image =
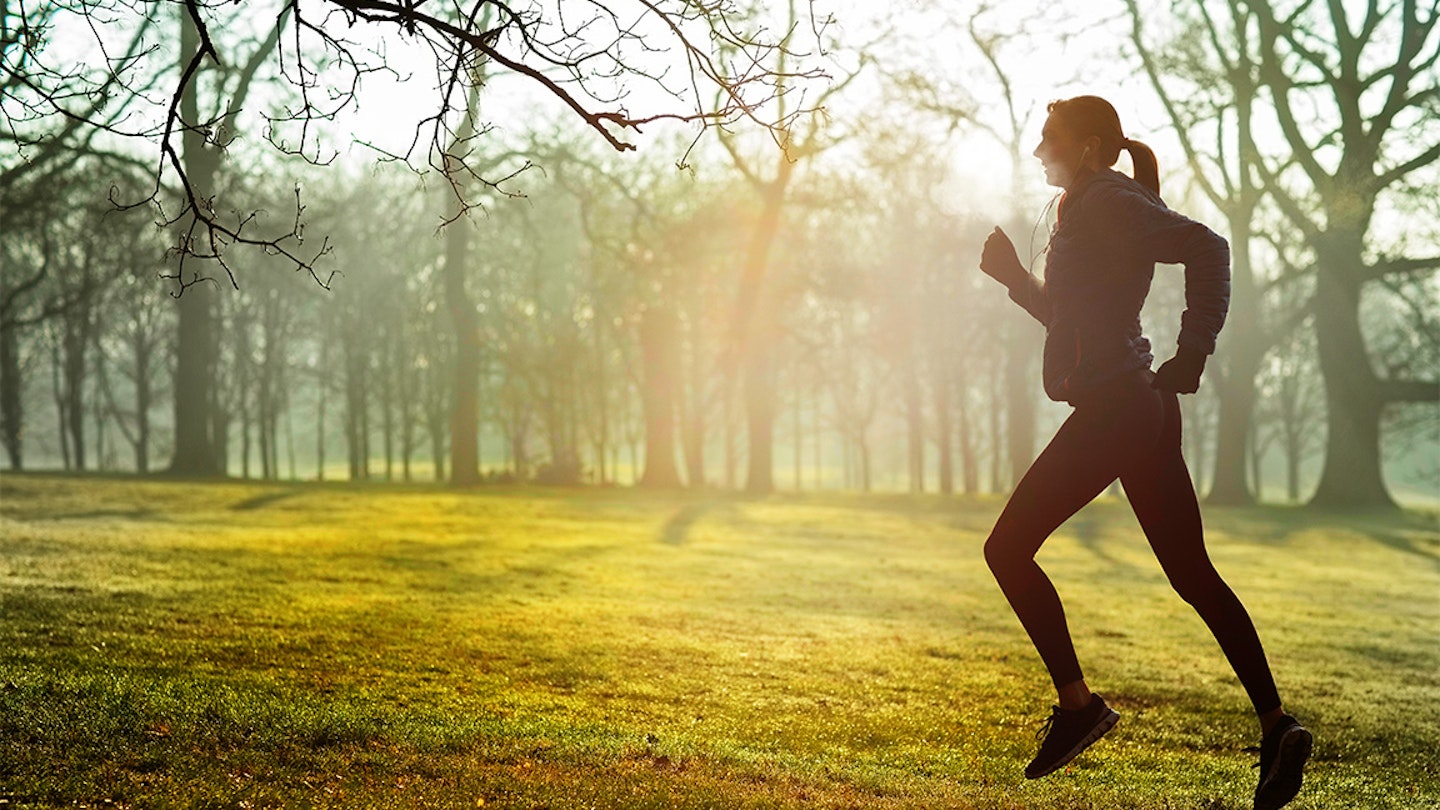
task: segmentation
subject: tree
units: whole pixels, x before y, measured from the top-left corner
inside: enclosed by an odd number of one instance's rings
[[[797,108],[781,93],[774,106],[776,124],[769,129],[778,153],[768,151],[758,158],[746,150],[734,132],[721,128],[720,141],[737,170],[754,192],[757,205],[754,222],[743,251],[726,364],[726,378],[739,382],[744,398],[748,444],[746,491],[757,495],[773,492],[773,435],[777,404],[776,345],[781,336],[780,312],[784,302],[766,278],[796,171],[803,164],[846,139],[823,113],[824,107],[857,78],[871,61],[868,44],[855,46],[856,62],[842,68],[846,73],[819,92],[812,108]],[[781,91],[795,84],[791,38],[800,36],[804,19],[798,1],[790,0],[779,24],[787,39],[765,59],[770,71],[782,77]],[[885,39],[883,34],[871,38],[871,43]],[[812,29],[823,39],[824,29]]]
[[[1267,190],[1313,251],[1316,272],[1314,318],[1318,357],[1325,381],[1328,427],[1325,460],[1313,505],[1337,508],[1395,508],[1381,469],[1381,424],[1388,404],[1440,401],[1436,369],[1377,368],[1359,317],[1367,289],[1387,281],[1440,270],[1440,255],[1411,253],[1391,236],[1371,229],[1379,206],[1405,184],[1433,184],[1440,155],[1440,6],[1409,1],[1388,4],[1370,3],[1361,14],[1345,3],[1229,1],[1236,12],[1253,12],[1257,33],[1258,71],[1287,151],[1256,163]]]
[[[242,136],[259,132],[278,153],[322,164],[332,159],[326,127],[358,102],[363,78],[411,68],[388,63],[391,44],[399,58],[428,58],[433,81],[433,107],[417,121],[410,147],[378,155],[437,170],[450,180],[464,212],[475,189],[496,186],[505,179],[486,176],[487,150],[456,147],[482,141],[492,128],[457,114],[487,71],[517,76],[542,97],[551,99],[617,151],[632,150],[632,137],[649,124],[670,121],[709,127],[736,125],[779,126],[759,112],[816,70],[797,66],[783,79],[765,64],[783,46],[762,28],[737,24],[732,1],[701,4],[677,0],[618,0],[565,7],[538,1],[507,4],[486,0],[440,7],[406,0],[323,0],[312,8],[287,0],[60,0],[35,12],[6,6],[0,36],[7,73],[0,87],[0,106],[12,121],[7,137],[55,165],[50,156],[99,143],[127,156],[125,141],[138,141],[152,150],[153,192],[117,202],[154,205],[174,229],[178,267],[170,274],[180,299],[175,382],[176,446],[170,470],[184,474],[222,474],[214,369],[218,355],[214,289],[218,277],[237,287],[232,248],[248,245],[285,258],[323,287],[332,279],[318,266],[331,245],[304,241],[303,206],[297,194],[294,218],[281,225],[230,203],[220,175],[220,154],[248,147]],[[78,65],[55,69],[44,58],[45,26],[94,40]],[[250,89],[261,80],[270,82],[271,110],[248,109]],[[152,32],[175,12],[179,19],[178,38],[156,42]],[[649,98],[643,110],[627,107],[626,98]],[[453,452],[464,453],[469,442],[452,440]]]
[[[1197,186],[1224,216],[1232,248],[1231,309],[1211,376],[1216,382],[1219,399],[1216,458],[1208,501],[1223,504],[1253,504],[1256,495],[1247,484],[1247,443],[1253,434],[1252,423],[1256,399],[1256,378],[1266,353],[1293,325],[1293,320],[1281,323],[1262,306],[1261,275],[1254,262],[1254,230],[1264,188],[1256,179],[1255,109],[1259,79],[1254,53],[1254,15],[1241,4],[1230,5],[1225,16],[1216,15],[1204,1],[1168,6],[1172,23],[1168,42],[1157,48],[1148,41],[1144,20],[1158,16],[1154,7],[1141,8],[1139,0],[1126,0],[1131,20],[1131,41],[1179,139]],[[1201,32],[1210,49],[1196,47],[1195,31]]]
[[[150,144],[157,153],[155,203],[167,181],[180,191],[180,205],[166,214],[168,222],[194,221],[177,245],[182,255],[218,260],[228,273],[227,250],[237,244],[264,247],[311,271],[327,247],[305,248],[298,226],[256,236],[254,215],[226,207],[191,154],[194,147],[227,147],[254,117],[245,107],[251,80],[263,73],[283,87],[276,109],[264,114],[266,141],[277,151],[321,164],[331,159],[325,126],[357,103],[365,77],[409,68],[387,59],[429,59],[434,106],[417,122],[409,149],[384,155],[444,172],[459,125],[454,112],[463,108],[479,64],[521,78],[533,92],[552,100],[617,151],[636,148],[629,139],[650,124],[668,120],[715,128],[745,121],[763,127],[778,125],[759,116],[766,102],[788,92],[765,59],[784,47],[762,27],[737,24],[737,5],[730,0],[702,4],[676,0],[616,0],[565,7],[543,2],[500,3],[490,0],[441,5],[397,0],[321,0],[313,9],[288,0],[60,0],[34,11],[6,9],[3,42],[8,73],[0,105],[26,123],[63,119],[67,131],[89,138],[96,132]],[[43,61],[46,27],[92,37],[94,46],[77,65],[58,69]],[[172,9],[182,19],[178,52],[143,35]],[[237,54],[229,32],[254,30],[246,21],[259,21],[261,36],[240,38],[263,46]],[[204,111],[194,101],[200,84],[213,90],[214,108]],[[791,60],[788,81],[820,74]],[[624,99],[642,94],[653,100],[642,110],[630,110]],[[205,276],[177,273],[176,282],[185,289]],[[484,182],[477,166],[465,167]],[[178,53],[178,71],[168,60]]]

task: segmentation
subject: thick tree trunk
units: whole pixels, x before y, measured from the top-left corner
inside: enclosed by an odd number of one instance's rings
[[[469,221],[464,216],[448,225],[443,276],[445,302],[456,336],[450,427],[450,481],[453,486],[471,486],[479,483],[479,381],[481,370],[481,337],[477,310],[468,293],[466,282],[470,257],[470,240]],[[479,104],[478,82],[469,93],[466,113],[456,139],[457,144],[464,144],[471,135]],[[446,155],[446,170],[452,174],[452,181],[463,186],[463,175],[458,159]]]
[[[189,476],[215,476],[224,474],[221,449],[216,444],[216,368],[218,364],[218,333],[220,324],[216,314],[217,283],[201,282],[187,287],[177,300],[178,318],[174,387],[175,445],[169,469],[171,473]],[[185,167],[191,183],[198,195],[210,195],[219,168],[220,152],[206,142],[200,131],[187,129],[182,136]],[[182,14],[179,58],[182,69],[199,49],[199,36],[188,14]],[[199,125],[198,87],[201,83],[197,78],[188,84],[181,99],[181,116],[187,122]],[[186,282],[205,275],[225,275],[213,262],[186,257],[183,264]],[[180,223],[182,238],[191,225],[192,216]]]
[[[779,305],[773,285],[766,285],[771,251],[778,233],[789,183],[796,165],[788,155],[781,155],[775,177],[763,188],[760,214],[745,253],[743,273],[737,308],[737,324],[748,432],[748,449],[746,491],[752,494],[767,494],[774,491],[773,468],[773,432],[776,407],[778,371],[774,359],[779,339]]]
[[[643,313],[639,329],[639,337],[643,368],[642,408],[645,427],[645,460],[640,485],[647,488],[673,488],[681,485],[676,464],[675,429],[676,397],[679,372],[678,321],[672,312],[661,308],[652,308]]]
[[[1223,374],[1212,378],[1218,393],[1219,416],[1216,431],[1215,457],[1211,488],[1206,499],[1207,503],[1223,505],[1252,505],[1256,498],[1252,486],[1258,489],[1259,481],[1247,483],[1248,449],[1256,395],[1255,380],[1263,355],[1263,348],[1258,347],[1258,336],[1247,329],[1230,343],[1227,366]]]
[[[1249,219],[1251,212],[1247,209],[1235,213],[1230,219],[1232,256],[1231,306],[1221,344],[1225,364],[1206,377],[1216,385],[1219,407],[1214,471],[1207,503],[1224,505],[1247,505],[1255,503],[1259,480],[1254,481],[1255,491],[1246,483],[1247,445],[1253,433],[1252,425],[1256,396],[1255,380],[1269,345],[1261,328],[1261,299],[1254,280],[1249,247],[1252,236]]]
[[[1325,457],[1319,484],[1310,504],[1315,506],[1338,509],[1397,509],[1383,482],[1380,446],[1380,422],[1384,403],[1379,391],[1379,383],[1366,354],[1359,320],[1360,284],[1356,278],[1360,239],[1336,239],[1329,251],[1322,250],[1315,294],[1315,319],[1318,355],[1324,378],[1328,411],[1328,426]]]

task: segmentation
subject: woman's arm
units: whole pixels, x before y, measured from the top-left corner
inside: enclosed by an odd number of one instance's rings
[[[1050,306],[1043,284],[1025,269],[1019,259],[1012,242],[1000,227],[996,227],[988,237],[983,247],[979,266],[985,273],[1005,285],[1012,300],[1019,304],[1043,325],[1048,325],[1050,318]]]
[[[1180,264],[1184,266],[1186,307],[1182,315],[1175,356],[1156,371],[1155,387],[1180,393],[1193,393],[1197,390],[1207,357],[1215,351],[1218,335],[1226,319],[1230,294],[1230,253],[1227,241],[1207,227],[1169,209],[1163,203],[1136,190],[1107,188],[1099,194],[1105,218],[1114,230],[1110,236],[1150,267],[1155,263]]]
[[[1104,189],[1106,215],[1116,226],[1115,238],[1137,252],[1145,261],[1184,265],[1186,308],[1182,315],[1178,344],[1207,356],[1214,352],[1218,335],[1226,319],[1230,295],[1230,252],[1228,242],[1204,225],[1172,211],[1162,203],[1146,197],[1137,191]]]

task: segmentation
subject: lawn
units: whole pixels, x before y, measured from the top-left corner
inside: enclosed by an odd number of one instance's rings
[[[1172,593],[1123,502],[1097,502],[1061,529],[1040,557],[1062,592],[1090,683],[1123,713],[1118,729],[1061,773],[1032,783],[1020,776],[1052,699],[1046,675],[982,562],[981,548],[1000,501],[926,496],[740,496],[498,488],[469,492],[377,486],[211,483],[8,474],[0,477],[0,807],[189,807],[846,808],[1250,808],[1256,730],[1242,691],[1198,617]],[[1254,614],[1289,708],[1317,733],[1316,755],[1296,808],[1433,808],[1440,805],[1440,531],[1433,516],[1365,518],[1276,509],[1206,510],[1212,557]]]

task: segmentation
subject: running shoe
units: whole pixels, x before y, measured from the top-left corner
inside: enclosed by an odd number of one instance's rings
[[[1111,729],[1118,722],[1119,714],[1108,706],[1099,695],[1093,695],[1089,705],[1079,710],[1066,710],[1054,705],[1051,715],[1037,735],[1044,737],[1038,753],[1025,770],[1026,779],[1038,779],[1051,773],[1067,764]]]
[[[1305,765],[1311,753],[1313,745],[1313,735],[1291,716],[1286,715],[1265,735],[1258,751],[1260,776],[1254,799],[1254,810],[1277,810],[1292,801],[1300,790]]]

